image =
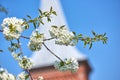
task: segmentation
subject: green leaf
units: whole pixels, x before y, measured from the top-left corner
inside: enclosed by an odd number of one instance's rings
[[[76,32],[71,32],[75,35],[76,35]]]
[[[48,16],[48,12],[43,12],[44,17],[45,16]]]
[[[28,29],[29,28],[29,24],[26,24],[25,27],[25,29]]]
[[[96,33],[93,31],[92,32],[92,33],[95,37]]]
[[[23,18],[24,21],[27,21],[26,18]]]
[[[51,27],[57,28],[57,26],[53,25]]]
[[[0,52],[3,52],[3,50],[0,50]]]
[[[40,22],[40,23],[44,25],[44,23],[41,19]]]
[[[27,15],[28,18],[31,19],[31,16]]]
[[[8,14],[8,12],[6,8],[4,6],[0,5],[0,12],[5,12],[3,13]]]
[[[103,36],[106,36],[106,33],[104,33]]]
[[[54,11],[53,10],[52,6],[51,5],[50,12]]]
[[[35,21],[33,20],[29,20],[30,23],[31,21],[31,23]]]
[[[90,43],[90,45],[89,49],[93,48],[92,47],[92,43]]]
[[[51,21],[50,17],[47,17],[47,21],[50,22],[51,22]]]
[[[42,15],[43,14],[41,10],[39,8],[39,13]]]
[[[29,75],[26,75],[25,78],[25,80],[27,80],[29,77]]]
[[[61,61],[60,64],[60,66],[64,66],[64,62]]]
[[[62,25],[61,27],[60,25],[60,28],[64,28],[65,26],[66,25]]]
[[[86,47],[87,43],[88,42],[84,41],[84,49]]]
[[[35,30],[36,28],[36,23],[35,22],[33,23]]]
[[[81,38],[82,38],[82,34],[80,34],[76,37]]]
[[[57,13],[54,11],[52,11],[53,14],[57,16]]]

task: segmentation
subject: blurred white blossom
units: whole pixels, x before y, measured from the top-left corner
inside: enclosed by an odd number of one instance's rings
[[[15,76],[13,74],[6,72],[8,71],[2,68],[0,68],[0,80],[16,80]]]
[[[37,80],[44,80],[43,76],[39,76]]]
[[[33,64],[32,63],[31,59],[26,57],[25,55],[24,57],[23,57],[19,60],[19,64],[21,68],[26,69],[31,69]]]
[[[20,54],[18,54],[14,52],[12,52],[12,55],[15,60],[20,60]]]
[[[25,28],[23,24],[24,21],[21,19],[15,18],[17,17],[12,17],[10,18],[5,18],[2,23],[1,25],[3,29],[3,33],[5,37],[7,40],[18,39],[23,31],[25,30]]]
[[[65,71],[70,70],[71,72],[75,72],[79,69],[79,65],[77,61],[77,59],[73,58],[69,58],[71,59],[65,59],[64,62],[60,61],[59,63],[59,61],[55,61],[54,65],[55,69],[57,69],[61,71]]]
[[[36,31],[33,31],[31,36],[30,37],[30,42],[28,44],[28,48],[29,46],[30,50],[35,51],[39,51],[41,49],[43,41],[44,41],[44,34],[40,34],[38,30],[34,30]]]
[[[23,72],[22,72],[17,76],[17,80],[28,80],[29,76],[25,71]]]
[[[49,31],[51,36],[51,37],[56,38],[56,44],[63,45],[73,45],[71,46],[75,45],[73,41],[74,36],[73,32],[70,32],[66,27],[62,26],[63,27],[52,26]]]

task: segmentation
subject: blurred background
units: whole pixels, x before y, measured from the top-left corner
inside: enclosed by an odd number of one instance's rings
[[[70,0],[61,0],[62,7],[64,11],[64,13],[70,29],[73,31],[74,31],[79,34],[80,33],[91,36],[91,31],[93,30],[98,33],[102,33],[106,32],[108,37],[108,41],[107,45],[104,45],[100,42],[94,43],[94,44],[91,50],[89,50],[89,46],[88,46],[85,48],[83,48],[83,43],[81,42],[78,43],[77,46],[78,49],[87,56],[90,64],[93,69],[93,70],[90,76],[90,80],[120,80],[120,76],[119,78],[120,72],[120,51],[119,53],[120,45],[120,30],[120,0]],[[7,9],[8,13],[7,15],[3,13],[0,13],[0,25],[5,17],[11,17],[26,18],[26,15],[31,15],[34,19],[34,17],[38,16],[38,9],[40,6],[40,0],[0,0],[0,4],[4,6]],[[8,45],[9,47],[9,42],[5,41],[5,40],[3,37],[2,33],[0,33],[0,49],[4,49],[4,53],[0,53],[0,65],[5,68],[10,72],[16,75],[22,71],[16,61],[12,58],[11,54],[7,49]],[[21,39],[22,43],[23,52],[28,56],[30,57],[32,54],[32,52],[28,49],[27,44],[28,40],[25,40]],[[31,28],[30,30],[23,34],[24,35],[29,36],[32,30]]]

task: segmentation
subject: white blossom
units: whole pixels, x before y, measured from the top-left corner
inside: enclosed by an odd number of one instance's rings
[[[8,71],[2,68],[0,68],[0,80],[16,80],[16,79],[14,75],[7,72]]]
[[[12,52],[12,55],[15,60],[20,60],[20,54],[18,54],[14,52]]]
[[[31,59],[26,57],[25,55],[24,57],[23,57],[19,60],[19,64],[21,68],[26,69],[31,69],[32,67],[32,63]]]
[[[24,21],[21,19],[19,19],[15,17],[10,17],[12,18],[5,18],[2,23],[1,25],[3,29],[3,33],[5,37],[7,40],[18,39],[23,31],[25,30],[25,26],[23,24]]]
[[[40,31],[37,30],[33,31],[31,36],[30,37],[30,42],[28,44],[28,48],[29,46],[30,50],[35,51],[39,51],[41,49],[43,41],[44,41],[44,35],[39,33],[39,32]]]
[[[55,69],[57,69],[61,71],[65,71],[70,70],[71,72],[75,72],[79,69],[79,65],[76,59],[75,58],[71,58],[69,59],[65,59],[64,62],[55,61],[54,65]]]
[[[43,76],[39,76],[37,80],[44,80]]]
[[[27,79],[29,76],[27,73],[23,72],[22,72],[18,75],[17,80],[27,80]]]
[[[74,36],[73,32],[70,32],[66,27],[62,26],[63,27],[52,26],[49,31],[51,36],[51,37],[56,38],[56,44],[63,45],[73,45],[71,46],[75,45],[73,41]]]

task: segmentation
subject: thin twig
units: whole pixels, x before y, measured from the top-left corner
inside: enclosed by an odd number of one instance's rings
[[[30,39],[29,37],[25,36],[20,35],[22,36],[20,36],[21,38]],[[55,38],[47,38],[49,39],[44,39],[44,41],[48,41],[53,39]],[[0,30],[0,32],[3,32],[3,30]]]
[[[18,41],[17,39],[20,50],[22,57],[23,57],[22,47],[21,46],[19,38]],[[29,75],[31,80],[33,80],[33,79],[29,71],[30,70],[25,70],[27,71]]]
[[[18,41],[19,49],[20,47],[20,52],[23,58],[23,53],[22,49],[19,38],[17,41]]]
[[[48,51],[56,57],[61,61],[64,62],[62,59],[53,52],[47,47],[47,44],[46,46],[43,42],[43,44]]]
[[[3,32],[3,30],[0,30],[0,32]]]
[[[30,77],[30,80],[33,80],[31,73],[30,74],[29,70],[26,70],[28,73]]]
[[[23,36],[19,36],[26,39],[31,39],[29,37]]]
[[[44,39],[44,41],[46,41],[54,39],[55,38],[47,38],[49,39]]]

